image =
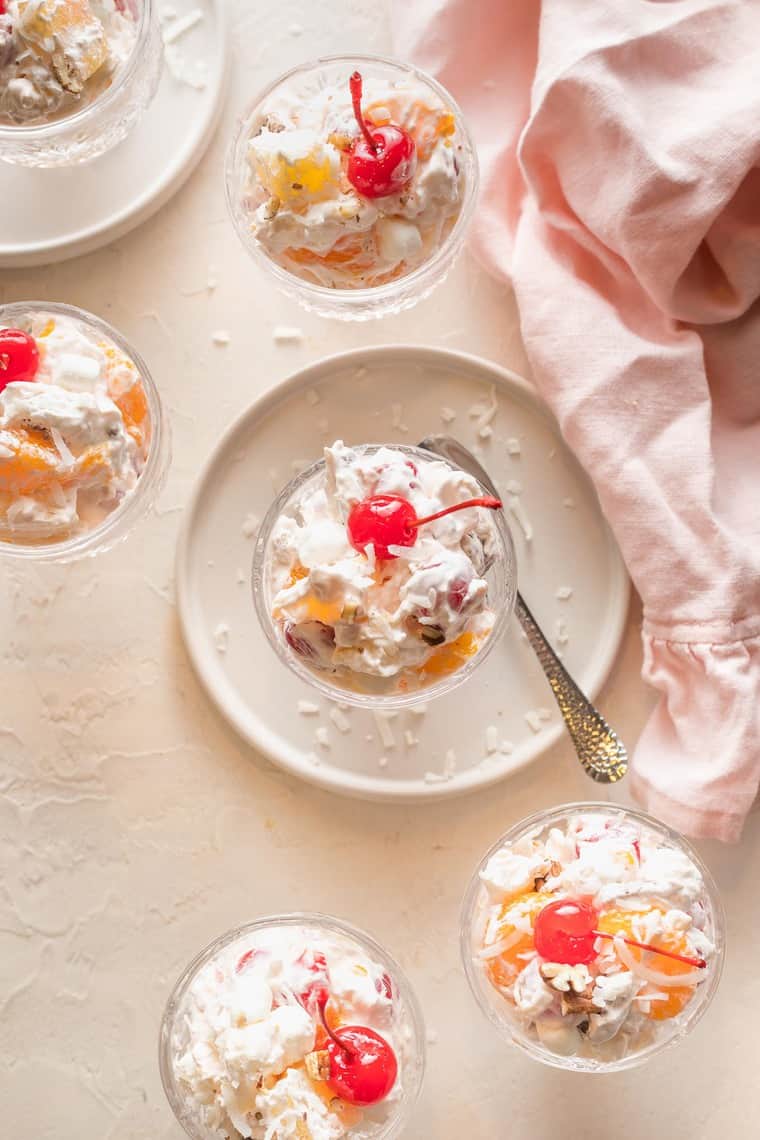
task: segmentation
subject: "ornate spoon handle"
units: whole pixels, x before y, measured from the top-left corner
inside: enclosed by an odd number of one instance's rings
[[[628,766],[627,752],[625,747],[600,713],[579,688],[552,648],[518,590],[515,611],[518,619],[544,671],[581,763],[588,775],[598,782],[613,783],[625,776]]]
[[[518,590],[516,601],[516,615],[545,673],[582,765],[589,776],[599,783],[613,783],[625,776],[628,767],[627,752],[621,741],[589,699],[585,696],[555,653]],[[434,434],[424,438],[418,446],[449,459],[457,466],[473,474],[491,494],[498,496],[499,492],[484,467],[466,447],[453,437],[441,434]]]

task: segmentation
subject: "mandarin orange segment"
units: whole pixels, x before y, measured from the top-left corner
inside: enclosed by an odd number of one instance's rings
[[[110,451],[107,444],[98,444],[87,448],[77,457],[74,467],[63,477],[62,482],[69,481],[76,483],[97,481],[103,473],[110,473],[111,467]]]
[[[131,387],[122,393],[109,393],[113,401],[120,410],[126,429],[141,449],[145,446],[148,434],[149,418],[149,408],[146,395],[143,386],[138,380]]]
[[[611,935],[621,934],[635,939],[634,920],[656,911],[663,913],[661,906],[648,909],[624,910],[612,909],[599,916],[598,929]],[[652,1000],[647,1017],[653,1020],[666,1020],[679,1014],[693,996],[694,990],[692,986],[667,987],[667,999]],[[675,977],[685,973],[693,973],[693,968],[677,960],[663,956],[651,955],[648,959],[648,964],[660,973]],[[689,947],[685,938],[659,938],[651,944],[681,954],[689,954]],[[630,953],[638,962],[648,953],[635,947],[629,947]]]
[[[310,1082],[315,1092],[325,1104],[328,1109],[338,1117],[346,1130],[357,1127],[363,1118],[363,1113],[359,1107],[352,1105],[336,1096],[334,1091],[327,1083],[311,1079]]]
[[[361,257],[364,251],[364,247],[362,239],[354,237],[347,237],[339,240],[332,249],[322,255],[306,248],[290,248],[286,251],[286,255],[299,264],[310,265],[321,264],[330,266],[335,265],[344,265]]]
[[[527,958],[521,957],[535,950],[532,928],[537,914],[553,897],[550,893],[543,891],[526,891],[512,898],[502,906],[495,936],[493,942],[510,939],[516,932],[516,928],[510,920],[510,914],[514,920],[516,910],[522,916],[528,915],[531,923],[531,931],[523,933],[520,938],[494,958],[486,960],[486,969],[494,983],[498,986],[510,985],[526,965]]]
[[[308,595],[299,602],[305,610],[309,618],[327,625],[332,625],[340,619],[343,609],[343,602],[323,602],[312,595]]]
[[[300,563],[296,563],[292,568],[289,577],[287,585],[289,587],[293,585],[298,581],[303,579],[309,575],[309,570]]]
[[[18,495],[30,494],[46,486],[57,476],[60,463],[60,454],[44,433],[31,429],[4,430],[1,437],[0,460],[0,482],[3,492]],[[5,451],[10,451],[11,455],[6,455]]]
[[[419,667],[419,672],[426,676],[445,676],[459,669],[470,658],[478,651],[479,641],[471,631],[465,631],[450,644],[441,646],[434,651],[424,664]]]

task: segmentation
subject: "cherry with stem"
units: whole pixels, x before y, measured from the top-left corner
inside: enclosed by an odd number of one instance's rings
[[[390,123],[370,129],[361,108],[363,80],[360,73],[356,70],[350,77],[349,84],[354,115],[360,130],[360,137],[351,145],[346,172],[348,180],[359,194],[368,198],[379,198],[402,192],[412,180],[416,165],[416,146],[410,133],[396,124]]]
[[[596,938],[613,940],[620,937],[627,945],[679,961],[695,968],[705,968],[707,964],[703,958],[695,958],[621,935],[598,930],[599,913],[590,902],[568,899],[559,899],[545,905],[536,917],[534,928],[534,944],[539,955],[546,960],[570,965],[589,964],[596,956]]]
[[[502,503],[499,499],[488,496],[469,499],[446,507],[430,515],[419,518],[409,500],[399,495],[389,494],[373,495],[357,504],[350,510],[347,526],[349,539],[355,550],[363,552],[369,544],[373,545],[377,559],[388,560],[398,557],[389,550],[390,546],[409,547],[414,545],[420,527],[457,511],[479,507],[494,510],[502,508]]]

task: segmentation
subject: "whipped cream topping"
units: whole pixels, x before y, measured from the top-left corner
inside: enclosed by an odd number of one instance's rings
[[[31,126],[62,118],[80,109],[108,87],[117,71],[131,55],[137,38],[137,6],[130,0],[7,0],[5,13],[0,15],[0,125]]]
[[[267,1140],[337,1140],[345,1136],[366,1140],[380,1134],[396,1111],[405,1090],[405,1070],[414,1054],[414,1033],[409,1013],[385,969],[348,936],[307,926],[273,926],[242,937],[205,964],[186,990],[174,1024],[171,1046],[173,1072],[184,1102],[183,1109],[209,1137]],[[315,1049],[320,1033],[316,1010],[305,1008],[301,997],[318,976],[327,979],[331,1000],[328,1011],[335,1011],[338,1025],[362,1025],[379,1033],[393,1049],[398,1061],[398,1079],[385,1100],[362,1109],[340,1100],[324,1083],[309,1076],[304,1059]]]
[[[458,217],[464,195],[464,175],[459,162],[463,146],[455,116],[434,91],[412,76],[397,82],[366,78],[362,105],[370,127],[391,122],[406,129],[416,141],[416,168],[411,180],[401,193],[370,199],[359,194],[345,177],[349,149],[360,133],[352,109],[347,73],[343,83],[323,86],[306,95],[282,85],[268,97],[260,111],[255,130],[248,144],[248,182],[245,189],[253,234],[272,258],[290,272],[323,286],[335,288],[367,288],[403,276],[427,261],[443,243]]]
[[[338,441],[324,450],[324,477],[311,482],[274,524],[266,554],[272,614],[291,649],[312,669],[330,673],[336,684],[366,692],[399,692],[421,688],[462,666],[478,650],[494,625],[484,570],[496,547],[496,532],[489,510],[469,507],[420,528],[413,547],[390,547],[395,559],[377,561],[372,545],[359,552],[351,544],[346,523],[353,505],[375,494],[395,494],[410,501],[419,518],[483,493],[473,477],[440,461],[415,459],[399,448],[353,449]]]
[[[474,926],[474,960],[509,1020],[552,1052],[607,1062],[631,1055],[677,1034],[710,975],[716,953],[713,911],[700,869],[685,850],[622,811],[599,811],[569,816],[563,824],[535,830],[495,851],[480,873],[480,889]],[[596,958],[588,965],[566,966],[540,958],[533,943],[533,929],[537,914],[549,903],[564,898],[591,903],[598,912],[598,929],[614,937],[595,939]],[[624,944],[624,937],[708,962],[704,969]]]
[[[150,431],[147,402],[137,366],[114,344],[72,317],[40,313],[23,322],[24,330],[35,338],[41,359],[34,380],[9,382],[0,392],[0,532],[4,541],[35,542],[56,541],[96,527],[134,490],[148,455]]]

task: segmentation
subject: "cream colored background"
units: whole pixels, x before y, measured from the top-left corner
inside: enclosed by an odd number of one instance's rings
[[[165,997],[184,963],[216,933],[263,912],[301,908],[329,910],[373,931],[401,959],[420,995],[432,1035],[425,1092],[409,1137],[421,1140],[555,1139],[744,1140],[757,1135],[760,1110],[757,1019],[760,985],[756,946],[758,826],[753,820],[739,850],[701,844],[727,900],[730,948],[724,984],[709,1014],[686,1044],[645,1070],[606,1078],[569,1076],[543,1068],[504,1048],[470,1000],[458,962],[457,931],[460,898],[476,857],[506,826],[531,810],[593,793],[565,745],[498,789],[436,807],[394,808],[343,801],[294,782],[249,752],[221,722],[191,673],[179,635],[173,599],[172,561],[180,514],[201,463],[224,426],[259,392],[296,368],[332,351],[372,343],[414,341],[470,350],[522,371],[526,370],[512,296],[465,259],[434,297],[398,319],[355,327],[321,321],[279,297],[247,259],[226,219],[221,177],[224,148],[236,108],[275,73],[318,53],[390,48],[385,4],[344,0],[235,0],[229,4],[235,67],[225,120],[203,164],[174,202],[138,231],[96,254],[49,269],[2,273],[0,300],[47,298],[82,305],[116,323],[144,352],[171,408],[176,459],[160,507],[123,548],[83,566],[37,570],[1,565],[0,774],[0,1136],[10,1140],[179,1140],[181,1133],[164,1102],[155,1061],[156,1034]],[[603,709],[632,745],[652,702],[639,677],[638,610],[635,606],[621,656],[602,698]],[[306,335],[302,346],[275,347],[271,335],[274,324],[299,325]],[[205,284],[212,265],[220,283],[214,294],[185,295]],[[229,348],[213,348],[210,334],[221,327],[232,333]]]

